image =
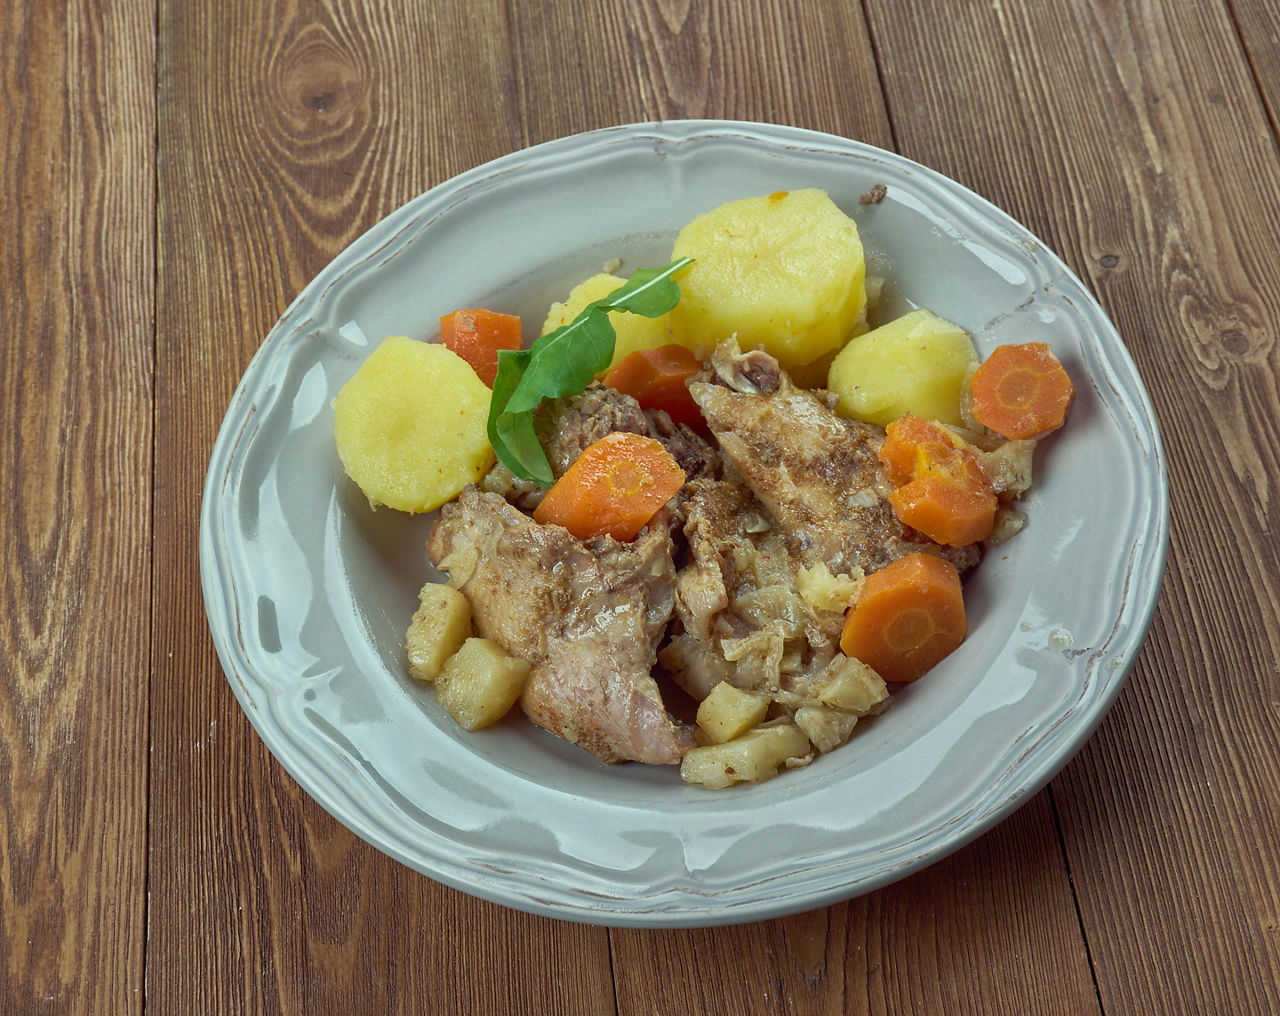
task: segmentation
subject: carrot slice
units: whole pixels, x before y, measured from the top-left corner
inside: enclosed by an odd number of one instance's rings
[[[889,424],[879,455],[887,474],[897,488],[888,499],[898,519],[938,544],[962,546],[987,538],[993,529],[998,502],[990,481],[971,447],[960,437],[935,422],[908,414]]]
[[[638,350],[623,358],[605,375],[604,384],[635,397],[643,408],[666,411],[673,421],[706,431],[706,423],[687,386],[687,381],[701,369],[701,364],[690,350],[678,344],[669,344],[660,347]]]
[[[899,520],[940,544],[961,547],[986,539],[993,530],[998,504],[996,496],[980,474],[976,482],[957,482],[956,477],[926,474],[909,482],[890,494],[888,499]]]
[[[907,414],[888,424],[885,437],[878,455],[891,482],[896,486],[906,484],[927,470],[931,462],[945,462],[954,456],[960,440],[934,421],[911,414]]]
[[[532,515],[538,523],[562,525],[582,541],[606,533],[621,541],[631,541],[681,487],[686,475],[662,444],[654,439],[630,433],[614,432],[589,445],[547,492]]]
[[[971,377],[972,415],[978,422],[1006,438],[1019,439],[1042,436],[1062,426],[1074,398],[1074,388],[1067,374],[1046,342],[998,346],[977,369]]]
[[[521,319],[517,316],[483,309],[461,309],[441,317],[441,343],[468,362],[485,384],[492,388],[498,366],[498,351],[504,349],[516,350],[522,347]]]
[[[967,629],[960,578],[954,564],[927,553],[913,553],[866,577],[855,605],[846,616],[840,644],[844,653],[872,667],[887,682],[908,682],[917,679],[960,645]]]

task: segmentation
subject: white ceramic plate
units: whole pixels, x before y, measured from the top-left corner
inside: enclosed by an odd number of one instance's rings
[[[1091,733],[1118,691],[1151,619],[1163,568],[1168,515],[1163,459],[1150,403],[1120,338],[1083,285],[1036,238],[976,194],[908,160],[846,139],[774,125],[686,121],[621,127],[562,139],[496,160],[442,184],[395,212],[347,249],[306,288],[265,340],[238,389],[211,457],[201,520],[201,569],[210,628],[236,696],[275,757],[338,820],[382,851],[442,882],[516,908],[582,921],[629,925],[705,925],[768,917],[826,904],[880,887],[940,858],[998,822],[1049,780]],[[422,545],[431,519],[372,510],[342,474],[333,446],[331,399],[378,340],[393,333],[431,338],[441,315],[459,306],[484,305],[521,314],[528,334],[536,334],[549,302],[612,257],[623,259],[623,272],[666,263],[676,230],[696,214],[736,197],[811,186],[823,188],[858,221],[873,269],[889,276],[889,312],[923,304],[970,329],[981,353],[1004,341],[1047,340],[1075,378],[1079,394],[1067,427],[1038,450],[1039,482],[1027,502],[1028,528],[980,567],[966,588],[971,633],[962,647],[842,748],[772,782],[715,793],[682,784],[674,767],[607,766],[517,717],[477,735],[459,732],[426,689],[407,679],[402,642],[420,584],[431,575]],[[888,187],[882,204],[861,206],[858,197],[878,182]]]

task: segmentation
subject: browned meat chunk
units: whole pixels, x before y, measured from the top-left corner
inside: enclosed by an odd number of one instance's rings
[[[892,490],[877,458],[884,433],[874,426],[842,418],[815,393],[795,386],[772,357],[760,350],[742,352],[734,340],[727,340],[713,352],[705,379],[691,383],[690,389],[717,439],[725,458],[735,466],[783,533],[793,554],[802,564],[826,563],[834,573],[850,573],[859,567],[870,573],[907,554],[925,550],[948,557],[963,570],[978,563],[977,548],[943,549],[898,521],[885,497]]]
[[[606,537],[580,542],[560,526],[538,525],[497,495],[471,488],[442,510],[427,544],[430,558],[470,600],[477,631],[533,665],[521,702],[526,713],[537,723],[609,762],[632,760],[661,764],[677,763],[692,743],[691,734],[671,721],[651,674],[659,641],[672,614],[676,592],[669,525],[662,514],[629,545]]]
[[[660,654],[660,662],[692,697],[702,700],[720,680],[742,688],[776,691],[794,689],[836,657],[843,616],[837,611],[815,609],[797,592],[796,580],[801,564],[792,556],[781,533],[772,526],[762,506],[744,484],[730,480],[696,480],[687,485],[684,532],[689,547],[688,561],[678,573],[676,614],[681,627]]]
[[[588,446],[613,432],[630,432],[661,441],[688,477],[717,475],[720,469],[720,456],[711,444],[684,424],[675,424],[665,412],[644,410],[633,397],[596,382],[580,394],[544,403],[535,413],[535,424],[555,477],[559,478]],[[524,510],[532,513],[544,491],[534,483],[518,480],[499,462],[483,480],[483,488],[500,494]]]

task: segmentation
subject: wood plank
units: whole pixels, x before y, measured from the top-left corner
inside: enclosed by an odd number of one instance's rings
[[[154,9],[141,0],[98,3],[4,5],[0,17],[0,116],[6,127],[0,169],[0,399],[8,423],[0,449],[0,570],[7,576],[0,592],[0,968],[0,1012],[142,1012],[146,829],[147,698],[151,521],[153,134]]]
[[[666,0],[617,4],[586,0],[562,4],[513,4],[514,66],[528,144],[582,131],[629,122],[676,118],[718,118],[768,121],[827,131],[891,148],[891,139],[863,18],[856,5],[813,0],[797,4],[773,0],[719,0],[703,4]]]
[[[1228,0],[1228,6],[1254,81],[1262,97],[1273,136],[1280,140],[1280,7],[1275,0]],[[1226,96],[1220,92],[1210,97],[1218,107],[1225,106]]]
[[[855,1002],[870,1012],[899,1012],[906,1003],[926,1012],[958,1011],[992,997],[1019,1001],[1009,1011],[1083,1013],[1097,1008],[1051,811],[1041,798],[1006,825],[948,862],[862,900],[778,921],[705,931],[612,933],[620,1012],[843,1012]],[[519,93],[531,142],[619,122],[677,116],[762,120],[795,124],[893,147],[873,54],[861,12],[848,4],[754,2],[730,4],[630,4],[518,5],[514,10]],[[590,60],[578,59],[583,39],[593,40]],[[1029,854],[1041,862],[1029,869]]]
[[[1151,390],[1172,469],[1172,542],[1164,599],[1130,683],[1098,734],[1053,786],[1105,1012],[1265,1012],[1280,1008],[1280,842],[1280,786],[1273,761],[1280,730],[1274,662],[1280,654],[1280,556],[1271,532],[1280,432],[1275,321],[1280,320],[1280,169],[1273,137],[1226,10],[1214,4],[957,5],[945,25],[877,1],[870,8],[896,133],[904,152],[961,179],[1033,226],[1090,282],[1121,330]]]
[[[204,630],[193,541],[205,463],[234,384],[267,330],[293,297],[339,250],[385,214],[432,183],[519,145],[521,130],[506,68],[510,43],[502,4],[416,5],[392,11],[378,2],[278,4],[251,0],[207,5],[165,0],[160,11],[159,294],[157,372],[157,556],[148,1007],[158,1012],[600,1012],[612,1010],[607,934],[482,905],[410,872],[357,840],[306,797],[270,758],[233,699]]]
[[[614,933],[620,1012],[729,1012],[747,1014],[800,1014],[988,1013],[993,1011],[1066,1016],[1100,1012],[1058,843],[1046,830],[1054,826],[1047,795],[1042,793],[993,831],[922,873],[846,904],[768,922],[710,930]]]

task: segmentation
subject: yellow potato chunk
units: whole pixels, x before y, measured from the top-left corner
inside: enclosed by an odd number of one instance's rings
[[[822,190],[806,189],[732,201],[695,218],[677,235],[672,258],[690,256],[696,261],[678,277],[683,297],[669,315],[673,337],[702,357],[722,340],[736,333],[742,349],[762,346],[788,370],[800,368],[839,348],[857,330],[865,308],[865,260],[856,225]]]
[[[445,663],[436,683],[438,701],[459,725],[468,730],[475,730],[494,724],[509,711],[521,694],[530,669],[528,662],[510,656],[495,643],[487,639],[471,637]]]
[[[709,743],[719,744],[737,737],[758,724],[765,718],[769,702],[767,696],[742,690],[724,682],[719,682],[699,705],[696,717],[697,725]]]
[[[882,427],[908,413],[955,425],[962,423],[960,399],[964,378],[978,358],[969,337],[960,327],[925,309],[917,309],[851,340],[833,360],[826,386],[839,397],[838,412]]]
[[[783,765],[802,765],[811,760],[811,748],[807,737],[793,722],[782,720],[754,728],[728,742],[693,748],[683,757],[680,776],[686,782],[718,789],[742,782],[758,782],[772,778]]]
[[[672,342],[666,314],[658,318],[650,318],[628,312],[614,311],[607,315],[615,331],[615,347],[611,367],[631,353],[643,349],[657,348]],[[627,281],[613,274],[603,273],[588,278],[573,288],[564,302],[552,304],[541,331],[544,335],[571,322],[591,303],[607,297]]]
[[[422,587],[419,596],[419,606],[412,619],[406,635],[406,647],[411,677],[429,683],[438,677],[447,659],[458,650],[471,632],[471,610],[469,601],[460,591],[448,586],[429,582]]]
[[[826,669],[826,676],[816,695],[821,704],[859,715],[879,713],[888,706],[890,698],[886,683],[871,667],[853,657],[837,656]]]
[[[373,504],[410,512],[429,511],[454,498],[469,483],[479,480],[494,459],[485,431],[491,393],[466,362],[445,347],[398,336],[383,340],[334,398],[334,428],[338,454],[346,472]]]

